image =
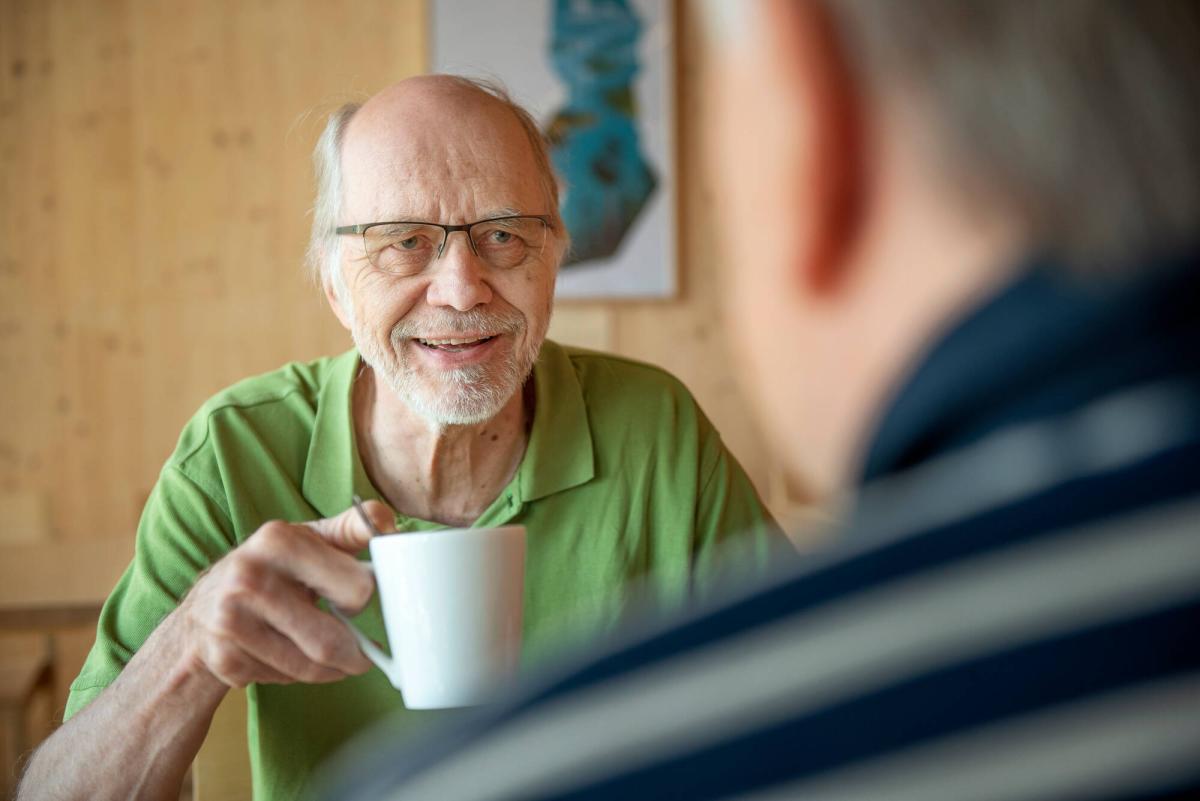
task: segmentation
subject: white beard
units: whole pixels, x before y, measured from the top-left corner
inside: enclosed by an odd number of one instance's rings
[[[477,424],[493,418],[525,383],[533,368],[548,326],[548,315],[541,331],[527,332],[525,320],[517,312],[493,314],[472,310],[464,313],[445,313],[434,319],[419,322],[402,320],[390,332],[390,353],[385,350],[358,319],[353,325],[352,336],[364,362],[415,412],[435,428]],[[405,356],[405,348],[413,338],[431,333],[446,334],[480,330],[507,335],[515,342],[525,332],[524,346],[508,355],[500,362],[439,371],[431,375]]]

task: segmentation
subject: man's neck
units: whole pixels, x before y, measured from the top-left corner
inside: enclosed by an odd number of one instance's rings
[[[353,395],[353,416],[358,450],[367,475],[389,505],[406,516],[458,526],[469,526],[495,499],[516,473],[527,443],[527,425],[532,416],[523,392],[516,392],[495,417],[480,424],[435,427],[411,409],[406,403],[378,380],[373,370],[364,367],[355,385]]]
[[[821,341],[810,341],[816,375],[838,378],[808,384],[819,395],[809,405],[824,410],[819,425],[810,427],[811,436],[795,446],[811,453],[812,484],[823,497],[858,483],[878,420],[901,382],[951,325],[1010,279],[1029,246],[1020,218],[1002,208],[968,203],[932,148],[923,118],[914,117],[916,106],[882,115],[877,161],[872,165],[873,202],[866,210],[856,249],[843,267],[844,281],[834,302],[823,296],[795,313],[811,320],[827,312],[820,326]]]

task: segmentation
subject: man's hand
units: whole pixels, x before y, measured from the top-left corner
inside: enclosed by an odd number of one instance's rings
[[[374,584],[369,571],[352,556],[368,543],[371,533],[353,508],[335,518],[303,524],[268,522],[199,579],[177,609],[158,626],[110,686],[56,732],[34,753],[20,789],[19,799],[177,799],[183,776],[201,745],[216,708],[228,690],[254,682],[327,682],[366,672],[371,667],[342,623],[314,605],[319,596],[347,610],[360,610],[371,597]],[[392,513],[380,502],[368,502],[364,508],[378,530],[392,531]]]
[[[374,591],[374,581],[368,570],[352,555],[365,548],[372,534],[353,507],[336,517],[302,524],[269,521],[201,577],[173,615],[188,649],[198,665],[229,687],[243,687],[250,683],[331,682],[367,672],[372,667],[343,623],[314,604],[320,596],[344,610],[355,612],[366,606]],[[378,530],[393,531],[393,516],[384,504],[371,500],[363,506]]]

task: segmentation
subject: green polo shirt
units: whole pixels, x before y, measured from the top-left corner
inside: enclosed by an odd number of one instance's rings
[[[536,406],[526,452],[514,478],[476,522],[477,527],[517,523],[527,527],[523,663],[528,666],[613,628],[630,599],[647,588],[669,603],[681,602],[715,565],[716,544],[731,535],[747,538],[762,560],[776,534],[748,479],[683,385],[663,370],[629,360],[545,342],[534,372]],[[353,437],[350,396],[360,357],[353,350],[338,357],[297,364],[238,383],[207,402],[187,424],[148,501],[138,530],[135,557],[104,606],[94,647],[71,689],[66,716],[75,714],[109,685],[159,622],[172,611],[199,574],[273,518],[296,522],[337,515],[350,505],[353,494],[379,499],[362,466]],[[295,798],[323,759],[355,733],[382,716],[403,709],[401,697],[377,670],[330,685],[250,685],[248,730],[256,799]],[[376,601],[356,619],[369,637],[387,642]],[[397,729],[413,729],[448,712],[402,711]],[[438,529],[440,524],[397,515],[397,530]]]

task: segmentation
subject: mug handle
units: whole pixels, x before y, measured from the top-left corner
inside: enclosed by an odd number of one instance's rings
[[[373,663],[382,670],[396,689],[400,689],[400,678],[398,674],[398,666],[394,659],[383,651],[354,624],[350,618],[335,605],[330,602],[329,607],[332,614],[346,625],[357,641],[363,653]],[[365,562],[366,568],[375,576],[374,566],[369,562]]]

